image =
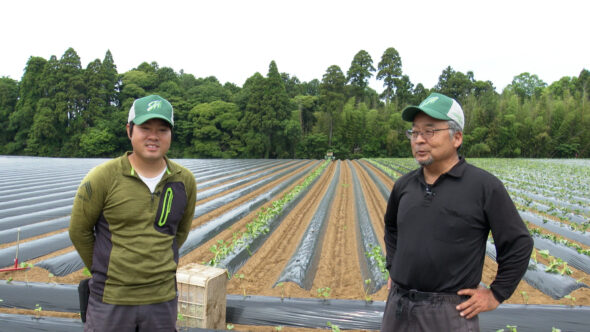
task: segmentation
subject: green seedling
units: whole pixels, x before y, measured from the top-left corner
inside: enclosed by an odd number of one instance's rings
[[[274,327],[275,331],[281,331],[283,330],[283,326],[281,325],[277,326]]]
[[[327,300],[329,297],[331,292],[331,288],[327,287],[321,287],[323,288],[318,288],[317,291],[318,297],[322,298],[325,300]]]
[[[234,329],[234,325],[230,323],[226,323],[228,324],[226,326],[227,330],[232,330]]]
[[[40,318],[41,314],[42,308],[39,304],[36,304],[36,308],[34,309],[35,313],[35,317],[38,318]]]
[[[561,329],[553,327],[552,328],[552,332],[561,332]]]
[[[329,320],[327,323],[327,326],[331,328],[331,331],[335,332],[339,332],[341,331],[339,326],[331,323]]]
[[[574,306],[575,304],[576,298],[570,295],[566,295],[565,297],[564,295],[564,298],[569,299],[571,301],[571,305]]]
[[[368,290],[370,285],[372,281],[371,279],[367,279],[363,282],[365,283],[365,287],[363,287],[364,298],[367,303],[373,302],[372,301],[372,297],[368,294]]]
[[[366,252],[365,253],[366,256],[376,262],[381,272],[384,279],[388,279],[388,272],[386,268],[386,260],[385,256],[383,256],[381,247],[378,245],[370,245],[370,250]]]
[[[275,286],[280,287],[281,291],[281,300],[285,299],[284,298],[284,282],[281,282],[279,283]]]
[[[531,254],[531,258],[536,264],[537,262],[537,256],[536,258],[537,251],[535,250],[533,250]]]
[[[12,276],[11,278],[10,276],[6,281],[7,284],[11,284],[11,283],[13,280]]]
[[[28,285],[28,269],[33,267],[33,265],[31,263],[23,262],[18,265],[22,268],[26,268],[25,271],[25,280],[27,287]]]
[[[525,304],[528,304],[528,301],[529,297],[527,292],[525,291],[521,291],[520,293],[522,297]]]
[[[238,278],[241,289],[242,287],[243,292],[243,296],[246,297],[246,289],[244,283],[243,285],[244,274],[242,273],[238,274],[234,274],[234,277]]]

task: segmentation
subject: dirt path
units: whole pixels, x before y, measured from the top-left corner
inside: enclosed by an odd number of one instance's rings
[[[306,195],[288,215],[260,249],[254,254],[242,268],[237,271],[238,274],[244,274],[243,280],[234,277],[228,284],[228,293],[242,294],[245,288],[247,294],[252,294],[272,296],[309,297],[311,293],[290,282],[283,287],[273,287],[285,266],[295,251],[306,229],[329,185],[336,170],[336,163],[332,163]]]

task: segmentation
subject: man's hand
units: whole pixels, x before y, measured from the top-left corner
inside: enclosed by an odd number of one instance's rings
[[[478,288],[474,289],[463,289],[458,291],[457,295],[467,295],[471,298],[455,307],[460,313],[461,316],[469,319],[474,317],[478,314],[482,312],[489,311],[496,309],[500,303],[496,299],[490,289],[479,286]]]

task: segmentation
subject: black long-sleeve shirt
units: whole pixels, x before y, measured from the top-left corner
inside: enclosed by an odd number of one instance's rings
[[[497,252],[498,273],[490,288],[498,301],[502,302],[513,293],[527,268],[534,242],[501,181],[491,174],[466,162],[461,157],[459,161],[449,172],[442,174],[431,186],[425,183],[422,168],[409,172],[397,180],[390,196],[385,216],[385,228],[386,260],[391,279],[405,288],[428,292],[447,292],[454,293],[461,289],[477,287],[481,280],[487,238],[491,229]]]

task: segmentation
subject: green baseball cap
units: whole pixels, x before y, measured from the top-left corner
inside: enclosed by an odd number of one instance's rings
[[[135,100],[129,112],[128,122],[132,122],[137,125],[141,124],[150,119],[157,118],[167,121],[172,126],[174,125],[173,118],[173,107],[167,100],[157,95],[149,95]]]
[[[416,114],[420,112],[423,112],[433,118],[443,120],[454,120],[463,130],[464,126],[464,114],[461,107],[457,101],[447,96],[437,93],[432,93],[417,106],[407,106],[402,112],[402,119],[406,121],[412,122]]]

